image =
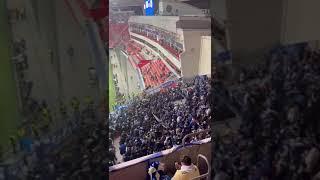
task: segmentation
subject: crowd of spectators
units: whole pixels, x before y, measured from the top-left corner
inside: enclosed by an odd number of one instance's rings
[[[44,119],[35,124],[31,123],[31,130],[25,127],[19,131],[19,139],[12,139],[13,150],[18,159],[13,163],[8,164],[8,169],[0,169],[6,174],[5,177],[11,179],[30,179],[34,180],[39,179],[79,179],[101,178],[104,176],[105,168],[109,162],[111,156],[107,150],[105,139],[107,135],[107,123],[98,121],[96,114],[97,110],[105,112],[105,107],[101,109],[96,105],[91,103],[79,108],[76,104],[73,110],[68,111],[64,108],[61,109],[61,117],[65,122],[64,126],[56,129],[51,128],[51,122],[46,123],[40,130],[36,125],[43,123]],[[34,100],[35,113],[44,108],[45,104],[38,105]],[[57,121],[56,116],[48,116],[53,121]],[[4,158],[4,162],[7,162],[7,157]],[[107,105],[103,101],[104,106]]]
[[[320,151],[319,120],[320,116],[319,112],[320,68],[320,52],[311,50],[308,46],[298,48],[293,51],[289,51],[287,47],[280,47],[268,55],[264,64],[249,68],[244,68],[240,75],[238,84],[234,87],[223,85],[226,92],[218,94],[239,109],[241,121],[240,128],[227,136],[216,136],[214,144],[213,155],[213,172],[216,180],[227,179],[279,179],[283,180],[316,179],[320,177]],[[215,82],[221,85],[220,81]]]
[[[128,108],[119,112],[110,118],[110,127],[116,130],[116,132],[120,132],[120,152],[123,156],[124,161],[127,161],[170,148],[176,145],[181,145],[183,137],[189,133],[196,132],[207,129],[210,129],[211,113],[208,96],[209,96],[210,86],[209,80],[207,76],[195,77],[191,82],[178,82],[175,87],[171,87],[154,94],[135,99]],[[210,133],[208,132],[187,141],[188,142],[199,140],[205,138],[210,137]],[[112,136],[116,136],[114,133]]]
[[[28,171],[27,178],[31,180],[42,179],[54,180],[59,179],[103,179],[105,176],[105,167],[108,165],[111,155],[107,150],[105,139],[107,135],[106,124],[102,122],[100,123],[85,122],[81,121],[78,128],[74,129],[67,139],[63,144],[59,145],[60,147],[54,149],[49,146],[45,148],[38,148],[37,155],[39,159],[35,167]]]
[[[95,119],[93,99],[87,96],[85,99],[81,109],[80,102],[75,96],[70,100],[70,109],[67,102],[60,102],[55,105],[49,104],[44,100],[39,100],[32,96],[32,92],[33,82],[26,78],[25,73],[29,67],[28,59],[26,53],[27,46],[25,39],[21,39],[14,42],[13,51],[13,60],[15,64],[23,108],[22,110],[25,120],[17,132],[10,137],[10,141],[13,152],[19,159],[17,164],[11,164],[6,171],[8,178],[22,178],[26,177],[33,180],[38,179],[67,179],[79,177],[86,177],[86,174],[101,175],[97,174],[104,171],[99,167],[108,163],[108,155],[103,144],[103,137],[107,135],[105,129],[106,125],[86,123],[79,120],[90,119]],[[57,125],[58,119],[64,119],[63,127]],[[6,157],[1,160],[6,160]]]

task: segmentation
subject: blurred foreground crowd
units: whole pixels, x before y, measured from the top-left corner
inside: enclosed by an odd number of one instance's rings
[[[34,180],[38,179],[40,180],[44,179],[51,180],[84,179],[101,179],[105,178],[105,173],[108,160],[110,156],[106,146],[105,138],[107,135],[107,129],[106,131],[107,124],[103,123],[95,123],[83,122],[78,126],[80,127],[71,134],[68,138],[69,140],[65,142],[61,145],[61,149],[57,152],[54,153],[50,152],[44,154],[40,149],[38,153],[42,154],[39,156],[42,157],[33,169],[29,171],[27,179]]]
[[[223,90],[222,94],[234,107],[238,107],[241,114],[241,122],[240,129],[223,136],[217,136],[214,143],[213,170],[215,180],[240,179],[253,180],[264,179],[295,180],[320,179],[320,125],[319,121],[320,117],[320,97],[320,52],[312,50],[306,45],[291,51],[283,47],[277,48],[268,55],[264,64],[253,67],[243,69],[240,75],[239,82],[234,87],[230,86],[226,87],[218,80],[215,85]]]
[[[58,179],[81,179],[100,178],[104,177],[105,168],[110,157],[107,148],[105,138],[107,135],[107,125],[105,120],[101,122],[101,118],[99,118],[100,111],[105,112],[105,107],[102,109],[89,98],[84,104],[80,105],[80,103],[75,97],[70,104],[74,105],[69,110],[61,107],[59,116],[54,115],[45,103],[34,106],[27,106],[30,108],[34,107],[32,115],[39,118],[38,123],[30,126],[22,127],[18,134],[17,138],[11,138],[11,143],[14,154],[13,158],[8,152],[4,158],[0,162],[0,171],[3,176],[10,179],[28,179],[32,180],[41,179],[55,180]],[[53,126],[53,122],[58,122],[57,118],[61,118],[65,121],[59,126]],[[38,126],[45,122],[45,126]],[[106,106],[105,102],[102,103]]]

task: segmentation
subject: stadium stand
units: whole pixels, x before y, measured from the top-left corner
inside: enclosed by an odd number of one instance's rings
[[[171,75],[170,71],[161,60],[152,60],[154,61],[150,61],[150,63],[145,64],[142,66],[140,68],[143,75],[146,87],[154,87],[158,86],[163,83],[164,83],[167,78]]]
[[[142,46],[137,43],[136,43],[133,41],[129,41],[128,45],[127,46],[127,53],[130,55],[135,55],[140,53],[142,49]]]
[[[152,55],[148,49],[143,50],[143,46],[130,39],[129,31],[128,29],[129,27],[127,23],[123,23],[123,19],[127,21],[129,18],[122,13],[120,17],[117,16],[116,20],[112,20],[113,23],[110,23],[109,40],[109,48],[119,47],[129,55],[128,59],[134,68],[139,68],[142,74],[145,83],[145,87],[149,88],[158,86],[163,83],[164,83],[166,79],[171,76],[170,70],[166,66],[161,60],[156,60],[155,55]],[[120,21],[122,23],[116,23]]]
[[[169,157],[184,152],[189,148],[185,148],[186,143],[191,148],[198,148],[191,157],[196,160],[198,154],[205,152],[205,156],[209,159],[210,133],[211,129],[209,123],[212,117],[208,99],[211,79],[206,76],[189,76],[191,78],[179,79],[182,75],[182,61],[179,56],[184,51],[182,34],[172,33],[176,31],[169,28],[166,30],[155,25],[147,25],[142,16],[133,16],[139,19],[138,24],[124,11],[117,9],[110,14],[110,41],[109,46],[115,54],[111,56],[112,60],[121,62],[116,66],[125,72],[116,75],[113,79],[116,85],[123,78],[126,82],[126,86],[132,82],[132,76],[127,75],[127,69],[133,67],[139,79],[138,86],[142,85],[143,89],[140,94],[128,97],[128,100],[124,103],[119,103],[113,107],[113,111],[109,116],[109,128],[112,132],[109,137],[111,142],[110,151],[114,153],[108,164],[113,166],[108,168],[112,175],[111,179],[127,179],[126,175],[133,173],[131,167],[139,167],[136,179],[144,179],[145,171],[140,169],[157,157],[167,156]],[[172,26],[178,28],[177,22],[181,24],[186,25],[185,21],[179,21],[179,18],[170,18]],[[194,18],[190,18],[186,17],[181,19],[185,19],[190,23]],[[123,40],[122,37],[128,35],[128,39]],[[195,35],[195,37],[200,37],[200,33]],[[187,136],[194,133],[197,135]]]
[[[167,50],[178,59],[179,59],[179,55],[182,53],[183,49],[183,45],[175,40],[177,37],[173,35],[173,33],[166,32],[166,31],[160,28],[149,25],[137,24],[130,24],[131,33],[132,32],[142,35],[156,42],[166,49]]]
[[[177,82],[176,86],[167,88],[160,92],[142,97],[138,97],[127,109],[117,112],[117,115],[110,117],[110,127],[116,131],[114,132],[120,132],[121,138],[120,142],[121,152],[124,156],[124,161],[126,161],[164,150],[172,147],[177,144],[178,145],[182,143],[182,138],[189,133],[210,129],[211,112],[208,99],[210,86],[210,80],[205,76],[204,76],[194,78],[191,82]],[[210,136],[209,130],[208,132],[188,140],[188,142],[200,140]],[[116,134],[111,134],[111,138],[115,138]],[[180,104],[176,102],[181,102],[185,102]]]

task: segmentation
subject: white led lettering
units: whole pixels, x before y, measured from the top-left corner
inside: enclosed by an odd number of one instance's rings
[[[145,8],[152,8],[153,7],[153,3],[152,0],[149,0],[145,2]]]

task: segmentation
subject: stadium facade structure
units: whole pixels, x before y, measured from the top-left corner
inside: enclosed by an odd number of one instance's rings
[[[204,51],[201,49],[211,49],[211,38],[207,38],[211,35],[211,20],[209,16],[208,1],[203,0],[199,1],[189,0],[191,1],[180,1],[162,0],[160,1],[154,1],[155,8],[155,16],[137,16],[132,16],[132,12],[136,12],[131,8],[126,7],[120,2],[110,6],[110,17],[109,22],[110,30],[109,35],[110,39],[109,48],[121,48],[128,57],[129,62],[136,67],[138,74],[142,80],[142,84],[144,88],[150,87],[145,75],[141,69],[145,64],[139,62],[145,62],[151,60],[158,60],[161,67],[154,68],[166,72],[169,70],[171,74],[166,80],[157,84],[153,84],[152,88],[159,87],[165,82],[180,78],[188,79],[196,75],[211,74],[211,55],[210,51]],[[150,57],[143,57],[143,54],[139,54],[138,57],[132,56],[131,49],[127,47],[133,44],[140,50],[145,49],[155,55],[157,59],[150,59]],[[164,70],[161,64],[166,65]],[[177,13],[168,12],[173,11]]]
[[[211,36],[211,26],[210,18],[197,16],[152,16],[154,17],[146,16],[132,16],[129,20],[129,28],[130,38],[135,42],[140,44],[159,56],[168,69],[179,78],[181,77],[188,78],[193,77],[200,74],[199,70],[201,39],[202,36]]]
[[[209,6],[209,1],[207,0],[189,0],[185,1],[165,0],[160,0],[159,2],[158,11],[158,15],[163,16],[184,16],[188,15],[197,16],[208,16],[210,15]]]

